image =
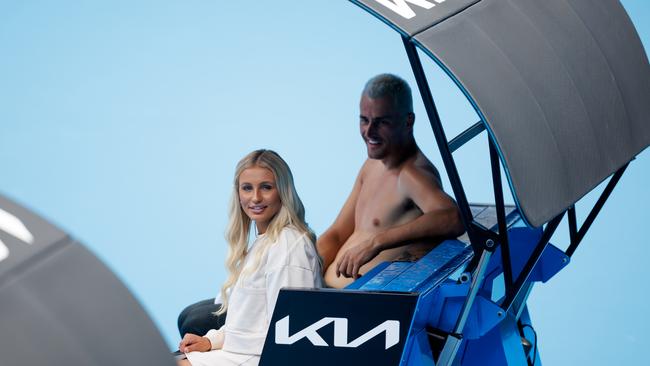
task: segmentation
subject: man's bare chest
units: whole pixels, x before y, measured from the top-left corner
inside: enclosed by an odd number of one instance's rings
[[[383,175],[365,181],[361,188],[355,209],[355,227],[367,231],[371,231],[381,228],[389,227],[397,224],[411,211],[417,209],[409,197],[400,189],[397,177]]]

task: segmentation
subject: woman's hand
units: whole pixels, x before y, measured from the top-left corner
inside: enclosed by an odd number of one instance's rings
[[[193,352],[193,351],[206,352],[211,350],[211,343],[208,338],[189,333],[187,333],[183,338],[179,345],[179,350],[184,353]]]

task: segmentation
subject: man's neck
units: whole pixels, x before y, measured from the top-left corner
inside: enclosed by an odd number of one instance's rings
[[[385,167],[389,170],[396,169],[400,167],[403,163],[412,157],[416,155],[419,150],[417,145],[414,140],[413,140],[403,146],[399,149],[393,154],[389,154],[388,156],[381,160]]]

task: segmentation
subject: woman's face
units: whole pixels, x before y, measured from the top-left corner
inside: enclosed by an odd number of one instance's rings
[[[240,205],[248,217],[256,223],[258,234],[265,233],[270,222],[280,209],[282,205],[276,183],[274,175],[269,169],[256,166],[243,170],[239,177],[239,185],[238,189]]]

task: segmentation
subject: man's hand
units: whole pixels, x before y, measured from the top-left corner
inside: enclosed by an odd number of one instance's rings
[[[209,339],[208,338],[189,333],[187,333],[183,338],[179,345],[179,350],[184,353],[192,352],[194,351],[205,352],[210,351],[212,347]]]
[[[360,277],[359,272],[360,268],[378,255],[380,251],[374,243],[374,240],[370,239],[362,242],[349,248],[342,256],[336,267],[336,272],[337,276],[343,275],[345,277],[349,277],[356,278]]]

